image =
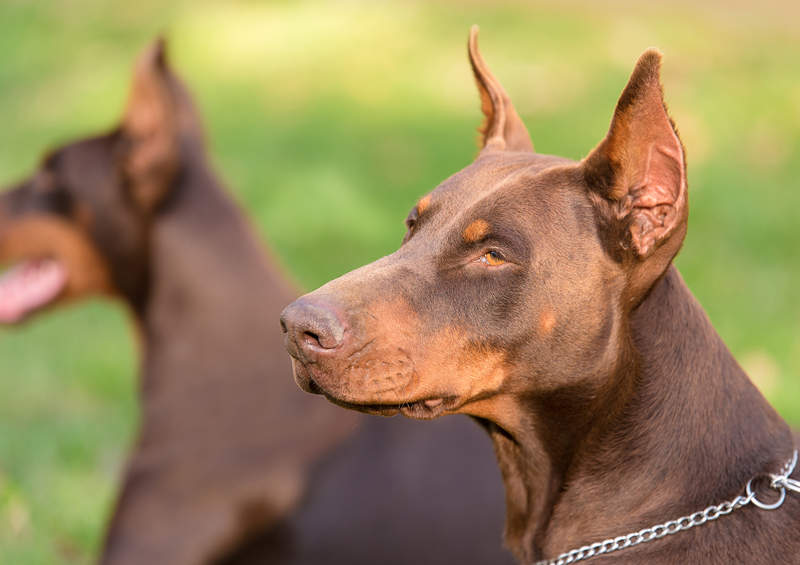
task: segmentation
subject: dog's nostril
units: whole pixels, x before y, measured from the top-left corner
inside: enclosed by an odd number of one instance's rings
[[[313,347],[321,348],[325,349],[325,346],[323,346],[318,335],[310,331],[305,331],[303,335],[303,339],[305,340],[307,344]]]
[[[281,329],[284,334],[288,333],[288,331],[286,323],[283,317],[281,317],[280,321],[280,325]]]
[[[337,348],[341,343],[340,339],[338,339],[333,335],[328,332],[318,332],[307,330],[302,333],[302,338],[305,347],[318,350],[332,350]]]

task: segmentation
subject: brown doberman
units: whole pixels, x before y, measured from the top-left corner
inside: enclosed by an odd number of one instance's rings
[[[293,386],[277,320],[282,307],[296,296],[262,248],[245,218],[209,168],[200,120],[184,87],[167,65],[160,41],[145,51],[135,70],[131,96],[121,124],[107,134],[76,141],[50,153],[36,173],[0,196],[0,263],[14,266],[0,281],[0,321],[12,324],[65,302],[98,293],[114,296],[130,308],[142,343],[141,426],[99,562],[113,565],[226,563],[369,564],[508,563],[513,557],[497,545],[502,523],[502,483],[481,430],[467,419],[439,427],[434,433],[414,422],[370,420],[316,401]]]
[[[506,491],[506,542],[523,564],[553,558],[593,543],[598,544],[551,562],[570,563],[596,554],[595,563],[797,563],[800,555],[800,495],[789,492],[782,507],[770,512],[743,501],[627,538],[614,539],[743,496],[749,479],[768,473],[779,474],[795,449],[789,428],[754,387],[725,346],[671,262],[685,238],[688,214],[685,151],[663,102],[659,75],[661,54],[651,49],[641,56],[619,100],[607,136],[580,162],[535,152],[527,132],[508,97],[479,54],[475,27],[469,39],[469,53],[485,116],[479,154],[474,163],[452,176],[419,201],[406,220],[408,230],[400,250],[331,282],[291,304],[281,317],[297,383],[306,391],[322,394],[337,405],[370,413],[429,419],[445,414],[468,414],[481,422],[493,440]],[[757,500],[775,501],[782,489],[757,480]]]

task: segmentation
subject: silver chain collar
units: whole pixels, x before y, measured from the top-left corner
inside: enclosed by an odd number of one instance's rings
[[[786,462],[779,474],[767,474],[770,480],[769,487],[779,491],[778,499],[770,504],[758,500],[752,483],[764,475],[754,477],[747,482],[745,489],[746,495],[740,495],[731,500],[710,506],[701,511],[672,520],[631,533],[591,544],[563,553],[554,559],[537,561],[534,565],[566,565],[635,546],[684,531],[717,519],[751,503],[762,510],[773,510],[779,508],[785,500],[787,490],[800,494],[800,481],[789,478],[798,462],[798,451],[794,450],[792,458]]]

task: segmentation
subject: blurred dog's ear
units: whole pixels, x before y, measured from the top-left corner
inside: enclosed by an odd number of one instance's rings
[[[121,127],[125,145],[123,160],[123,170],[133,198],[143,210],[152,210],[163,198],[178,169],[180,152],[175,107],[167,75],[164,40],[160,38],[145,49],[135,64],[131,91]]]
[[[166,194],[180,167],[182,142],[193,138],[202,145],[203,134],[199,119],[187,91],[170,69],[166,59],[164,38],[158,38],[142,52],[134,68],[131,91],[121,127],[124,144],[122,168],[133,197],[139,206],[148,211],[154,209]]]
[[[620,230],[626,240],[619,243],[632,249],[639,260],[646,259],[675,235],[682,240],[688,213],[684,149],[664,104],[660,76],[661,53],[651,48],[641,56],[617,104],[608,134],[583,162],[585,178],[592,189],[612,204],[617,221],[624,223],[626,229]],[[676,242],[675,249],[675,253],[681,242]]]
[[[480,137],[479,143],[482,148],[496,149],[514,151],[533,151],[533,145],[527,130],[515,110],[508,96],[499,81],[494,77],[480,54],[478,47],[478,25],[473,25],[470,31],[468,46],[469,57],[473,72],[481,98],[481,108],[485,118],[483,124],[479,129]]]

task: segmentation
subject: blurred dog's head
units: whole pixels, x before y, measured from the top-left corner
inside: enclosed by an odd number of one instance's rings
[[[148,229],[152,218],[168,198],[173,183],[182,171],[187,143],[202,143],[200,126],[187,92],[166,64],[163,40],[157,40],[142,53],[135,67],[130,98],[121,123],[110,133],[69,143],[49,153],[35,173],[0,195],[0,267],[6,270],[0,277],[0,323],[16,323],[49,306],[96,293],[120,295],[135,306],[141,304],[146,293],[148,264]]]

